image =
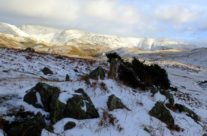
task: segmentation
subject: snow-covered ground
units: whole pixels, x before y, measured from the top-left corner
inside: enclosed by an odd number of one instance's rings
[[[122,136],[201,136],[207,132],[207,85],[201,85],[200,82],[207,80],[207,68],[200,65],[197,70],[190,70],[188,67],[190,59],[188,59],[188,63],[177,66],[177,62],[173,65],[169,65],[169,62],[162,65],[167,71],[172,85],[178,88],[178,91],[173,92],[176,103],[183,104],[197,113],[201,117],[201,121],[197,123],[186,115],[181,113],[171,112],[175,120],[175,123],[185,130],[181,132],[172,131],[167,128],[166,125],[155,118],[150,116],[148,113],[157,101],[166,101],[165,97],[158,92],[154,97],[150,93],[139,90],[136,92],[132,89],[116,81],[107,78],[98,81],[90,80],[93,86],[85,84],[85,82],[79,79],[83,75],[85,75],[100,65],[109,70],[109,64],[103,61],[94,61],[70,58],[59,58],[54,56],[34,53],[30,52],[24,52],[7,49],[0,49],[0,115],[2,115],[14,108],[23,107],[29,111],[37,112],[39,111],[46,115],[49,114],[41,109],[36,108],[24,102],[23,98],[26,93],[26,91],[33,87],[36,83],[41,82],[47,83],[53,86],[58,86],[61,90],[61,94],[59,98],[63,103],[79,88],[83,88],[87,94],[88,94],[101,116],[107,109],[107,100],[109,95],[114,94],[122,100],[122,101],[131,111],[123,109],[118,109],[110,112],[118,121],[115,126],[109,124],[105,126],[101,126],[99,125],[101,118],[82,120],[77,120],[70,118],[65,118],[61,120],[54,125],[54,133],[51,133],[46,130],[42,130],[42,136]],[[68,131],[64,131],[64,126],[68,121],[72,121],[76,123],[76,127]],[[55,74],[46,77],[40,70],[45,67],[50,68]],[[107,91],[101,89],[101,83],[106,83]],[[70,75],[71,81],[65,81],[66,74]],[[179,64],[186,62],[179,59],[178,58]],[[117,126],[121,126],[124,130],[117,129]],[[0,131],[0,135],[3,135],[2,129]],[[146,127],[150,132],[145,131]],[[205,65],[207,65],[207,61],[205,61]]]

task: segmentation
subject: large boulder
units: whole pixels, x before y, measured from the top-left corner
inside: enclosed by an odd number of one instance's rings
[[[75,91],[78,94],[75,94],[72,98],[68,99],[65,109],[64,114],[65,117],[69,117],[77,119],[85,119],[98,118],[99,116],[99,114],[92,102],[88,95],[85,93],[83,89],[79,89]]]
[[[56,87],[51,86],[45,83],[37,83],[24,97],[24,101],[38,108],[42,108],[49,112],[51,108],[53,106],[54,100],[55,102],[58,98],[60,93],[60,89]]]
[[[107,104],[109,111],[112,111],[116,109],[125,109],[130,110],[122,103],[121,99],[120,99],[114,95],[110,95],[108,99]]]
[[[38,113],[35,115],[25,113],[21,113],[25,116],[20,116],[16,115],[14,121],[8,123],[4,128],[4,130],[8,136],[41,136],[41,133],[44,128],[46,128],[46,124],[44,118],[41,113]]]
[[[91,73],[89,75],[90,78],[97,80],[99,79],[104,80],[105,76],[105,70],[100,66],[95,69],[96,70],[91,71]]]
[[[110,66],[109,77],[113,79],[115,79],[121,81],[126,85],[133,88],[140,88],[143,90],[145,90],[154,87],[160,88],[166,90],[170,88],[170,83],[166,71],[159,66],[157,65],[147,65],[140,61],[135,58],[131,61],[133,62],[127,62],[121,59],[113,58],[111,58],[110,61]]]
[[[36,86],[31,89],[24,97],[24,101],[38,108],[43,108],[45,111],[50,112],[51,121],[54,123],[63,118],[63,114],[65,106],[65,104],[61,102],[60,102],[58,98],[60,93],[60,89],[56,87],[54,87],[44,83],[37,83]]]
[[[174,123],[174,119],[171,114],[170,112],[165,106],[162,102],[157,102],[154,106],[149,112],[150,115],[158,119],[163,122],[170,128],[174,127],[175,126]]]

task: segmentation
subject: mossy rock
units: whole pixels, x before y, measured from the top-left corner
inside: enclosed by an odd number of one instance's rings
[[[98,80],[99,79],[104,80],[105,76],[105,70],[100,66],[98,67],[89,74],[89,77],[93,79]]]
[[[114,95],[110,95],[108,99],[107,104],[109,111],[112,111],[116,109],[124,109],[124,108],[128,110],[130,110],[122,103],[121,99],[120,99]]]
[[[29,115],[24,117],[15,117],[15,121],[10,122],[7,126],[4,127],[4,130],[8,136],[41,136],[42,129],[46,128],[46,124],[44,118],[41,113],[39,113],[33,116]]]
[[[65,111],[66,104],[65,104],[61,102],[57,99],[56,100],[52,102],[50,110],[50,118],[52,123],[55,123],[61,119],[64,118],[64,109]]]
[[[142,88],[140,89],[145,90],[145,87],[143,83],[141,82],[133,68],[126,65],[127,64],[121,63],[118,68],[118,79],[124,84],[135,89],[138,88]]]
[[[34,86],[36,87],[31,88],[29,92],[24,96],[24,101],[38,108],[42,108],[49,112],[54,103],[52,102],[56,102],[56,101],[58,98],[60,93],[60,89],[56,87],[51,86],[45,83],[38,83]]]
[[[154,106],[149,112],[150,115],[158,119],[164,123],[170,128],[173,128],[171,127],[175,126],[174,124],[174,120],[170,112],[165,106],[162,102],[157,102]]]
[[[186,113],[186,115],[190,117],[196,122],[200,121],[200,117],[194,112],[190,109],[183,105],[179,104],[174,104],[173,106],[169,106],[168,104],[168,106],[171,110],[179,112]]]
[[[53,71],[46,67],[45,67],[40,71],[42,71],[44,75],[52,75],[53,73]]]
[[[76,125],[76,123],[71,121],[69,121],[69,122],[65,124],[64,129],[65,131],[71,129],[73,129]]]
[[[75,91],[78,94],[75,94],[72,98],[68,99],[65,109],[64,114],[65,117],[69,117],[77,119],[85,119],[98,118],[99,116],[99,114],[92,102],[88,95],[85,93],[83,89],[79,89]]]
[[[37,108],[41,108],[48,112],[50,112],[50,115],[52,123],[54,123],[63,118],[64,116],[64,112],[65,104],[61,102],[60,102],[58,98],[60,93],[60,89],[56,87],[54,87],[44,83],[37,83],[36,86],[31,89],[24,97],[24,101],[32,105]]]

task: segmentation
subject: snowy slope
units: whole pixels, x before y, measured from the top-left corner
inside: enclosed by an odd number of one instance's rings
[[[30,35],[28,34],[16,27],[16,26],[5,23],[1,23],[0,21],[0,33],[13,35],[16,36],[23,37],[27,37]]]
[[[199,82],[207,79],[207,73],[206,69],[202,69],[197,72],[190,71],[181,67],[171,67],[163,65],[168,72],[172,85],[178,87],[179,91],[175,92],[174,93],[176,103],[180,103],[195,111],[200,116],[202,121],[198,124],[184,114],[173,112],[172,113],[175,123],[182,127],[185,130],[180,132],[170,131],[166,126],[166,125],[155,118],[151,117],[148,113],[149,111],[157,101],[166,101],[165,97],[158,92],[153,98],[149,92],[144,92],[138,89],[136,92],[120,83],[107,78],[105,80],[101,81],[90,80],[91,84],[95,84],[97,86],[92,86],[85,84],[85,81],[79,80],[81,76],[89,73],[93,69],[100,65],[109,70],[109,66],[103,61],[90,63],[88,60],[64,58],[60,59],[50,55],[39,54],[35,53],[22,52],[6,49],[0,49],[0,92],[1,96],[10,96],[9,99],[5,99],[0,105],[0,115],[4,114],[9,110],[13,108],[23,107],[29,111],[37,112],[39,111],[46,115],[49,114],[42,110],[29,105],[22,100],[27,90],[34,86],[38,82],[42,82],[50,84],[50,85],[59,87],[62,91],[59,99],[64,102],[66,98],[71,97],[75,90],[79,88],[83,88],[92,100],[100,115],[102,116],[103,112],[107,110],[106,102],[109,95],[114,94],[122,100],[131,111],[128,111],[124,109],[116,110],[109,112],[118,119],[118,123],[123,129],[122,131],[118,131],[114,125],[100,126],[99,123],[101,118],[84,120],[77,120],[69,118],[65,118],[61,120],[54,125],[54,133],[51,133],[46,130],[42,130],[42,136],[91,136],[140,136],[201,136],[206,133],[207,117],[207,105],[206,92],[207,88],[199,86]],[[48,76],[44,76],[40,70],[45,66],[50,68],[54,73],[54,75]],[[72,121],[76,123],[76,127],[68,131],[64,131],[64,126],[68,121]],[[103,91],[100,86],[102,82],[106,84],[108,91]],[[69,82],[64,80],[66,74],[69,74],[71,79]],[[144,131],[147,127],[151,132]]]

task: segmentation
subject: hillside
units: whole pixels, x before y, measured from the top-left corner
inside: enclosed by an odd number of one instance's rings
[[[32,124],[38,126],[37,129],[34,125],[30,132],[36,133],[41,132],[41,136],[93,136],[104,136],[108,135],[119,136],[121,135],[126,136],[189,136],[201,136],[207,132],[207,116],[206,81],[207,69],[201,65],[196,67],[196,71],[189,68],[191,63],[183,62],[178,63],[184,65],[177,65],[177,62],[173,65],[162,63],[162,67],[166,70],[171,84],[174,90],[170,90],[170,94],[172,94],[174,99],[174,103],[183,105],[197,114],[197,117],[192,113],[176,111],[166,107],[172,116],[176,125],[173,127],[166,123],[152,116],[153,114],[152,110],[155,105],[161,105],[162,109],[162,103],[166,106],[170,99],[164,95],[158,87],[156,92],[152,92],[138,88],[133,88],[124,84],[123,82],[112,79],[108,73],[110,70],[110,64],[104,60],[102,61],[96,61],[63,57],[36,53],[34,52],[5,49],[0,48],[0,113],[1,117],[0,126],[2,129],[3,120],[15,121],[15,115],[17,120],[30,126]],[[58,93],[54,90],[60,90],[58,97],[52,95],[51,105],[55,101],[59,102],[59,106],[67,104],[71,101],[79,98],[84,99],[80,107],[80,112],[87,112],[77,117],[72,115],[73,112],[71,110],[71,117],[64,117],[58,120],[52,109],[45,109],[45,102],[47,94],[40,92],[35,94],[36,104],[32,102],[32,93],[28,93],[32,90],[37,91],[39,86],[40,91],[43,86],[46,92],[48,87],[56,93]],[[120,106],[116,109],[110,110],[108,105],[109,97],[113,95],[117,96],[124,105]],[[100,65],[105,71],[105,76],[99,71],[100,76],[98,80],[84,77],[89,74]],[[51,124],[50,119],[55,122],[48,128],[40,129],[45,124],[40,122],[43,117],[47,121],[47,125]],[[198,51],[194,51],[195,55],[192,55],[187,62],[193,62]],[[163,62],[163,60],[149,60],[145,63],[153,63]],[[46,67],[52,71],[44,71],[51,73],[45,75],[43,70]],[[80,88],[84,89],[85,94],[82,94],[81,90],[77,91]],[[0,129],[0,135],[3,135],[3,130]],[[6,133],[14,133],[13,129]],[[95,105],[89,108],[89,103]],[[31,114],[35,113],[41,112],[35,116]],[[94,110],[94,108],[98,111],[88,111],[89,109]],[[57,111],[59,108],[53,105]],[[179,62],[178,58],[173,60]],[[86,118],[88,119],[80,119],[80,117]],[[68,124],[67,129],[64,125]],[[26,96],[31,98],[27,100]],[[7,131],[8,127],[3,129]],[[36,84],[38,83],[46,83],[44,84]],[[28,133],[25,129],[24,133]],[[51,116],[56,117],[51,119]]]
[[[16,26],[4,23],[0,23],[0,30],[1,36],[0,47],[8,47],[20,49],[32,48],[37,51],[62,55],[69,56],[74,56],[74,55],[87,58],[95,57],[100,54],[110,51],[114,50],[121,49],[128,51],[128,49],[132,49],[137,52],[142,51],[169,51],[174,50],[181,51],[191,49],[195,47],[190,44],[183,42],[164,39],[142,38],[127,37],[123,37],[108,35],[99,34],[81,31],[82,30],[61,30],[53,28],[43,26],[31,25],[23,25],[18,27]],[[34,41],[28,45],[28,39]],[[74,53],[73,51],[74,47],[78,51]],[[15,41],[10,44],[4,44],[10,42],[8,41]]]

